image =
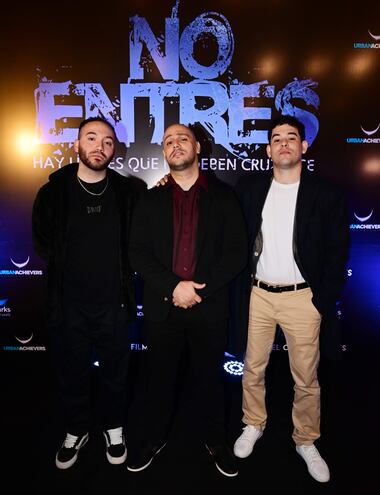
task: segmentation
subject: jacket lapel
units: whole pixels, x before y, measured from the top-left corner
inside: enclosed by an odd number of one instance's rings
[[[159,217],[158,224],[156,227],[158,236],[161,240],[161,245],[163,249],[162,255],[167,267],[171,267],[173,258],[173,204],[172,187],[165,187],[160,187],[159,210]]]
[[[247,191],[247,196],[245,200],[247,203],[248,207],[243,207],[247,212],[246,217],[249,233],[250,244],[253,245],[254,239],[261,225],[262,213],[264,205],[272,180],[272,176],[268,175],[262,180],[257,183],[256,187],[252,190]]]
[[[209,190],[206,192],[201,186],[200,191],[198,217],[197,240],[196,244],[198,249],[196,251],[197,255],[197,259],[199,259],[207,230],[208,223],[210,218],[210,214],[212,206],[212,199],[211,184],[209,184]]]
[[[309,220],[313,207],[317,193],[317,185],[313,177],[309,175],[310,174],[303,169],[301,176],[300,185],[297,198],[296,214],[296,218],[297,234],[299,239],[302,239],[304,237],[306,226]]]

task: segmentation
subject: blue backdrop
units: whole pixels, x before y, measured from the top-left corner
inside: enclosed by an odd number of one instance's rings
[[[295,115],[305,123],[310,146],[303,163],[310,171],[337,181],[346,189],[350,204],[352,244],[347,283],[339,306],[344,332],[343,353],[359,347],[372,348],[379,344],[380,324],[380,126],[379,95],[380,19],[378,2],[361,2],[361,9],[336,4],[323,7],[311,3],[276,1],[164,1],[154,8],[155,2],[116,2],[95,9],[86,2],[76,2],[75,9],[58,2],[50,5],[40,1],[7,7],[7,15],[3,17],[2,36],[6,47],[0,81],[1,166],[0,199],[0,349],[4,351],[45,351],[49,346],[43,317],[45,267],[33,250],[31,239],[31,208],[36,192],[53,171],[76,159],[72,146],[81,119],[101,114],[116,126],[118,141],[116,156],[111,166],[120,173],[138,176],[150,187],[168,171],[161,154],[161,140],[164,128],[172,122],[198,123],[204,134],[201,168],[212,172],[233,185],[242,174],[258,174],[272,166],[265,153],[267,126],[272,117],[282,113]],[[142,349],[137,326],[131,344],[134,349]],[[144,310],[140,305],[137,310],[141,316]]]

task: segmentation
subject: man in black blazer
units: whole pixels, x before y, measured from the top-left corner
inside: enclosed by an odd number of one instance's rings
[[[321,349],[326,355],[333,356],[338,352],[339,341],[336,306],[346,278],[346,264],[349,252],[349,224],[344,195],[336,186],[302,169],[302,154],[306,152],[308,145],[303,124],[292,116],[282,116],[271,124],[268,134],[269,141],[267,152],[273,163],[273,173],[267,176],[243,178],[236,188],[248,226],[249,246],[249,265],[239,277],[232,295],[235,309],[233,320],[236,332],[245,337],[246,347],[243,378],[243,422],[246,426],[234,446],[234,454],[242,459],[250,455],[256,442],[263,434],[267,418],[265,403],[265,371],[268,363],[277,325],[282,328],[287,342],[290,367],[295,384],[292,416],[294,425],[293,436],[297,451],[305,461],[312,477],[321,483],[329,480],[329,468],[313,444],[320,436],[320,390],[317,374]]]
[[[140,274],[144,282],[143,306],[149,370],[145,446],[135,455],[131,455],[127,464],[130,471],[142,471],[165,444],[168,433],[173,405],[175,384],[183,350],[189,348],[200,396],[201,436],[219,471],[226,476],[234,476],[238,473],[234,456],[227,445],[224,422],[224,408],[222,367],[227,335],[227,323],[229,314],[228,283],[245,267],[247,260],[247,245],[245,225],[239,204],[231,187],[218,181],[209,179],[199,170],[198,159],[200,145],[191,129],[184,125],[176,124],[166,128],[163,139],[163,153],[172,173],[164,186],[151,188],[143,197],[137,206],[132,222],[130,245],[131,266]]]

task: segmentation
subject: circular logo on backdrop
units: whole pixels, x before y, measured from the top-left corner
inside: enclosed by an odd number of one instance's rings
[[[226,361],[223,367],[225,371],[230,374],[235,375],[242,375],[243,373],[244,363],[239,361]]]

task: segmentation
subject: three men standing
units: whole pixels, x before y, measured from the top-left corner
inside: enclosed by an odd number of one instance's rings
[[[137,194],[130,180],[107,168],[114,155],[115,135],[112,125],[99,117],[82,121],[75,147],[81,160],[52,174],[38,193],[33,210],[33,235],[36,251],[48,262],[48,320],[66,421],[66,438],[56,457],[56,466],[64,470],[75,463],[80,448],[87,442],[90,416],[90,371],[94,348],[100,361],[100,401],[109,463],[120,464],[127,458],[123,429],[128,351],[127,322],[135,312],[133,271],[139,272],[144,282],[144,329],[148,350],[148,389],[142,449],[128,456],[127,466],[130,471],[143,471],[166,444],[172,418],[177,376],[184,350],[189,349],[199,393],[200,435],[220,472],[227,476],[237,476],[236,461],[226,442],[222,370],[229,316],[229,284],[236,278],[232,327],[241,334],[245,356],[243,383],[243,432],[234,444],[234,454],[242,459],[249,455],[266,427],[265,376],[277,324],[282,328],[288,345],[290,367],[295,384],[293,411],[293,439],[313,478],[321,482],[329,481],[329,470],[314,444],[320,435],[320,389],[317,376],[321,343],[328,352],[338,345],[335,306],[345,282],[349,245],[349,224],[344,196],[336,186],[302,170],[302,155],[307,149],[304,125],[292,116],[282,116],[270,124],[267,152],[273,163],[273,175],[244,177],[235,188],[240,202],[230,186],[205,176],[198,166],[199,143],[190,127],[175,123],[166,129],[163,140],[163,153],[171,171],[166,185],[148,190],[139,200],[132,216]]]

